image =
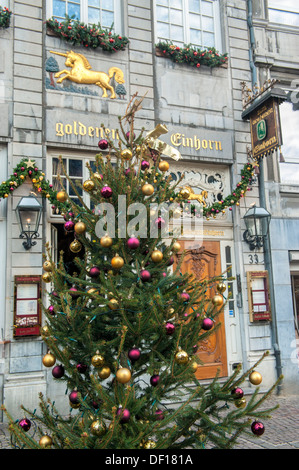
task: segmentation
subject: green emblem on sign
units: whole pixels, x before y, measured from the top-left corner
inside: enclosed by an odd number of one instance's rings
[[[262,120],[258,122],[257,127],[257,136],[258,140],[263,140],[266,136],[267,131],[266,122],[265,120]]]

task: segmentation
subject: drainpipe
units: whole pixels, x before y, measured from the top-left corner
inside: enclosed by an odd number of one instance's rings
[[[277,377],[279,377],[282,373],[281,353],[279,348],[276,311],[275,304],[275,297],[273,275],[269,233],[264,240],[264,260],[265,268],[268,272],[269,278],[269,285],[271,304],[272,319],[271,323],[272,329],[272,338],[274,353],[276,364]],[[254,62],[253,56],[255,48],[255,37],[254,37],[252,0],[247,0],[248,10],[248,14],[247,21],[249,29],[250,41],[249,57],[250,67],[252,74],[252,88],[257,84],[257,68]],[[264,174],[264,160],[260,158],[259,165],[259,192],[260,206],[266,209],[265,183]],[[281,385],[278,385],[277,390],[278,396],[281,392]]]

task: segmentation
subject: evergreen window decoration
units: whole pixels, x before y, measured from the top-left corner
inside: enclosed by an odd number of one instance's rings
[[[124,50],[129,42],[128,38],[112,32],[113,25],[108,29],[102,28],[100,24],[90,26],[66,15],[65,21],[60,22],[56,19],[52,17],[52,18],[46,21],[47,28],[56,35],[67,42],[70,42],[74,45],[78,45],[93,49],[100,48],[105,51],[112,53],[119,51]]]
[[[0,28],[8,28],[10,25],[10,19],[12,12],[6,7],[2,8],[0,5]]]
[[[212,68],[222,66],[227,66],[227,62],[228,58],[227,54],[220,54],[214,47],[207,49],[202,49],[194,47],[190,45],[185,45],[182,47],[177,46],[170,41],[161,41],[156,44],[156,48],[158,55],[164,57],[168,58],[174,62],[179,63],[184,63],[193,67],[199,68],[202,65],[204,65]]]

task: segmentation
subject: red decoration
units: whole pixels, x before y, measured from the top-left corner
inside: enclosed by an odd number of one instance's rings
[[[105,139],[101,139],[98,143],[99,148],[102,150],[106,150],[108,148],[109,144],[107,140]]]
[[[252,433],[258,436],[260,436],[264,433],[265,429],[263,423],[256,421],[254,421],[251,426]]]

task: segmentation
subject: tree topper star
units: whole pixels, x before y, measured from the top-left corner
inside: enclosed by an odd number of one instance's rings
[[[35,166],[35,161],[31,161],[31,159],[29,159],[26,163],[27,168],[34,168]]]

